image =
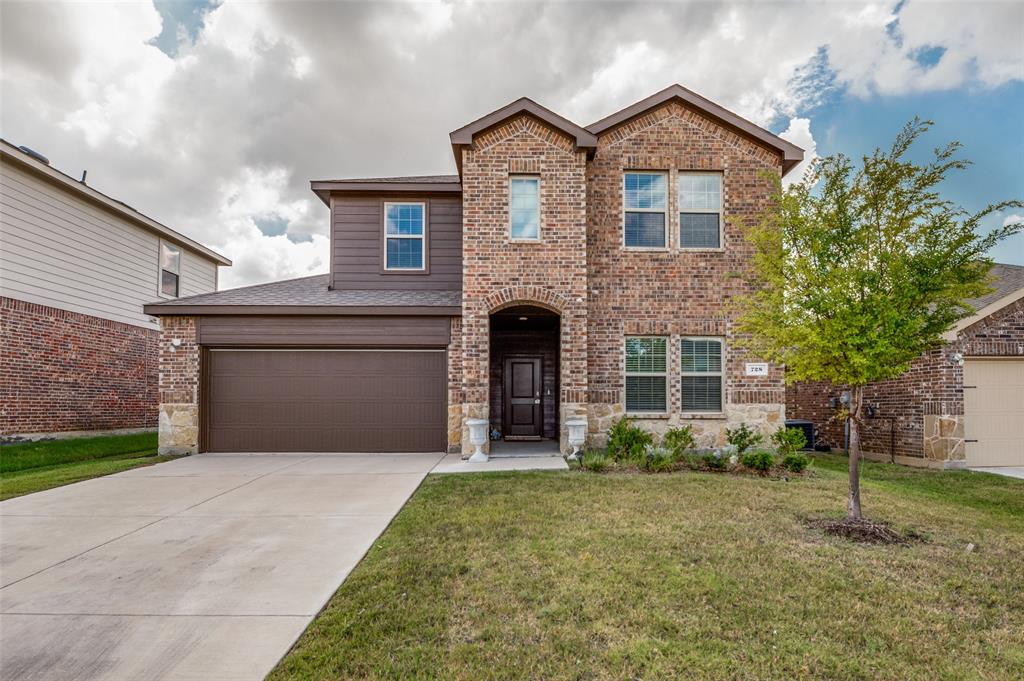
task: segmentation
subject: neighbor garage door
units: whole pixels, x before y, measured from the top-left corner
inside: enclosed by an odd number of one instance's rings
[[[207,450],[213,452],[385,452],[442,451],[446,448],[446,371],[444,351],[349,350],[210,350],[207,355]]]
[[[1024,359],[977,359],[969,358],[965,361],[964,372],[966,458],[969,466],[1024,466]]]

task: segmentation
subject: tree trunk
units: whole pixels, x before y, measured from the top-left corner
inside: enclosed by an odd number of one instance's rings
[[[859,425],[863,396],[863,388],[859,386],[851,389],[848,420],[849,430],[849,448],[848,452],[849,478],[849,489],[848,518],[857,519],[862,518],[861,507],[859,478],[860,438]]]

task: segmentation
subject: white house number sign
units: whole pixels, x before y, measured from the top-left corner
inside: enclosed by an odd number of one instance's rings
[[[749,362],[745,364],[745,374],[748,376],[768,376],[768,363],[753,363]]]

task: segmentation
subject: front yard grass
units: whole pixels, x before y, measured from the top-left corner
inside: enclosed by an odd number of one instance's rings
[[[812,475],[792,481],[696,472],[657,475],[536,472],[430,476],[269,678],[273,681],[340,678],[455,679],[1021,679],[1024,669],[1024,482],[980,473],[924,471],[865,462],[863,496],[867,516],[922,533],[927,540],[896,546],[859,545],[806,528],[801,518],[842,514],[846,495],[845,458],[816,455]]]
[[[90,437],[8,444],[0,446],[0,500],[6,499],[79,481],[165,461],[175,457],[156,456],[157,436],[154,432],[123,435]]]

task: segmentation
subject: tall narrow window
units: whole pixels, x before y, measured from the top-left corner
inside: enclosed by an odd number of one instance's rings
[[[512,240],[539,240],[540,209],[539,204],[539,177],[518,177],[512,176],[510,180],[510,235]]]
[[[722,412],[723,377],[722,344],[721,339],[701,338],[683,338],[681,342],[681,356],[682,410],[686,412]]]
[[[385,270],[425,270],[424,225],[425,208],[423,203],[385,203],[385,240],[386,251]]]
[[[160,245],[160,294],[169,297],[179,297],[181,255],[179,248],[161,240]]]
[[[624,246],[634,248],[666,248],[667,179],[665,173],[637,172],[626,172],[624,178]]]
[[[625,340],[626,358],[625,367],[626,377],[626,412],[667,412],[667,339],[663,337],[630,337]]]
[[[721,227],[722,223],[721,206],[721,175],[716,173],[681,173],[678,179],[680,248],[719,248],[721,244]]]

